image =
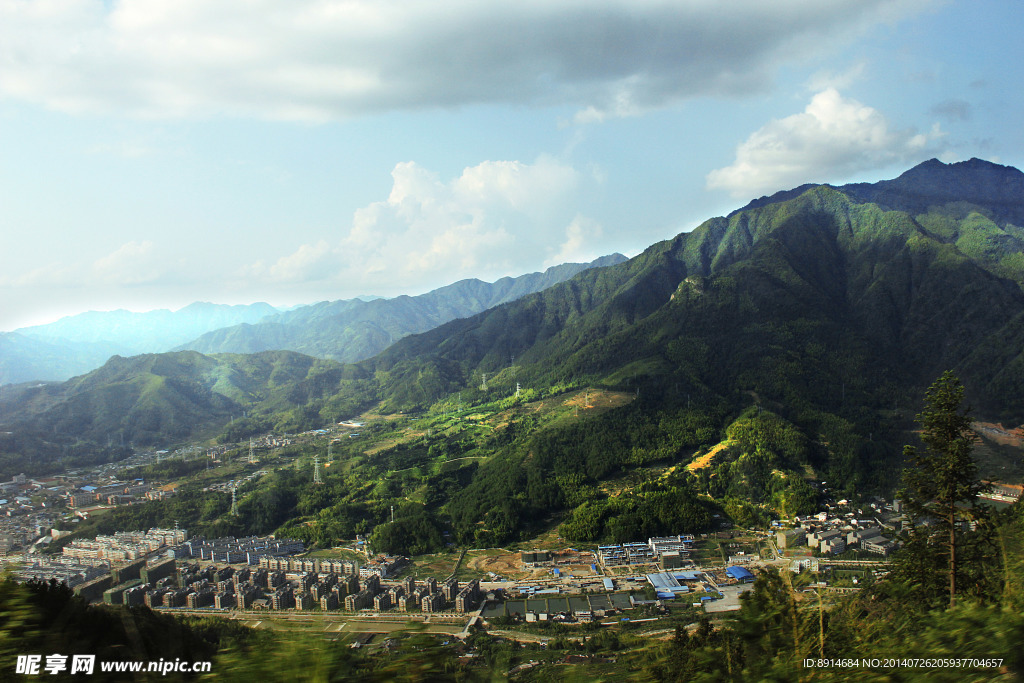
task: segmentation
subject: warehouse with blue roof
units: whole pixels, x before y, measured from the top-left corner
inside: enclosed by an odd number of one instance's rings
[[[742,583],[754,582],[755,576],[748,570],[742,567],[736,566],[731,566],[726,568],[725,572],[729,577]]]

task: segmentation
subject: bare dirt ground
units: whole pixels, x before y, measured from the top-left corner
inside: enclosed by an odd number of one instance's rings
[[[625,405],[635,399],[633,395],[625,392],[617,392],[602,390],[590,390],[588,391],[581,391],[564,401],[563,405],[589,410],[594,409],[602,411]]]
[[[1000,423],[973,422],[971,427],[983,437],[1002,445],[1020,448],[1024,448],[1024,426],[1013,428],[1006,428]]]
[[[697,471],[709,465],[715,456],[722,452],[732,444],[728,441],[723,441],[712,448],[706,453],[696,458],[685,467],[692,472]]]
[[[523,578],[531,576],[532,572],[524,569],[520,561],[518,553],[501,553],[503,554],[483,555],[469,559],[466,563],[467,567],[481,573],[492,572],[500,576],[508,578]]]

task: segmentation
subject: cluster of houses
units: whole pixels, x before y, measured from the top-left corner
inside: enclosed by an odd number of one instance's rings
[[[780,551],[800,547],[809,547],[824,555],[834,555],[853,549],[886,557],[898,548],[898,544],[885,534],[886,530],[893,533],[899,530],[904,519],[900,503],[897,499],[890,505],[883,503],[874,503],[865,510],[860,509],[843,512],[848,502],[844,500],[839,502],[830,510],[806,517],[796,517],[792,522],[794,528],[780,529],[776,532],[776,544]],[[775,522],[775,526],[781,526],[782,522]]]
[[[112,535],[100,535],[91,540],[87,539],[73,541],[62,548],[62,553],[65,558],[73,558],[84,564],[96,564],[117,562],[144,558],[163,548],[177,545],[186,541],[187,533],[184,529],[154,529],[145,532],[139,531],[116,532]]]
[[[52,478],[34,479],[20,474],[5,482],[0,482],[0,557],[7,557],[34,554],[43,546],[67,532],[59,530],[62,525],[63,510],[69,491],[74,490],[75,485],[62,478]]]
[[[164,490],[156,489],[140,480],[129,482],[112,481],[101,485],[91,484],[84,484],[66,492],[66,502],[68,508],[78,508],[93,507],[99,505],[121,505],[143,500],[161,500],[173,494],[173,489]]]
[[[406,557],[382,555],[363,564],[350,559],[332,558],[302,558],[291,556],[305,549],[300,541],[267,537],[188,539],[186,530],[176,528],[126,532],[77,541],[65,547],[57,565],[22,568],[22,578],[58,578],[66,581],[83,599],[116,604],[172,608],[338,610],[358,611],[363,609],[466,613],[473,610],[483,598],[478,579],[461,584],[452,577],[440,583],[433,578],[421,579],[406,577],[399,581],[384,581],[410,562]],[[191,558],[201,559],[202,563],[187,563]]]
[[[101,599],[108,604],[141,605],[170,608],[260,610],[355,610],[372,609],[379,612],[394,609],[410,612],[469,612],[480,603],[481,595],[479,582],[475,580],[462,584],[451,578],[441,583],[432,578],[418,580],[410,576],[385,586],[377,574],[358,575],[358,565],[326,559],[309,569],[312,560],[290,559],[287,569],[272,569],[271,564],[281,567],[281,558],[266,558],[263,566],[238,568],[230,566],[184,564],[177,568],[175,558],[164,558],[148,564],[140,563],[119,567],[109,575],[77,587],[75,591],[87,599]]]
[[[196,537],[182,542],[167,553],[178,559],[197,559],[228,564],[243,563],[256,566],[261,560],[297,554],[303,552],[305,548],[302,541],[294,539],[282,539],[266,536],[253,536],[244,538],[226,537],[211,539]]]

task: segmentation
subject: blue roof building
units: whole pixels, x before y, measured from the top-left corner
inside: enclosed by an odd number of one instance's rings
[[[741,582],[750,582],[754,581],[754,575],[748,570],[742,567],[732,566],[725,569],[726,573],[729,577]]]

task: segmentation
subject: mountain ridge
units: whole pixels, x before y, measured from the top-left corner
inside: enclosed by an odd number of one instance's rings
[[[211,332],[176,348],[194,350],[206,353],[235,352],[252,352],[274,348],[291,350],[344,362],[356,362],[371,357],[404,336],[425,331],[450,320],[467,316],[549,287],[589,268],[606,267],[627,260],[620,254],[612,254],[587,263],[570,263],[553,266],[544,271],[500,279],[492,283],[474,279],[465,279],[419,295],[406,295],[385,299],[322,302],[283,313],[256,325],[241,325]]]
[[[63,381],[97,368],[113,355],[128,356],[177,350],[198,350],[208,353],[253,353],[270,350],[297,350],[314,356],[346,361],[363,360],[408,333],[427,330],[436,325],[555,284],[588,267],[601,267],[626,260],[621,254],[611,254],[585,264],[574,263],[555,265],[542,272],[502,278],[491,284],[470,278],[418,296],[402,296],[391,299],[369,297],[325,302],[279,310],[263,302],[235,305],[195,302],[178,310],[160,309],[139,313],[121,309],[114,311],[89,311],[46,324],[0,333],[0,385],[32,381]],[[337,317],[346,315],[356,316],[350,329]],[[322,327],[303,331],[302,325]]]
[[[593,386],[634,392],[633,418],[693,411],[728,421],[752,405],[774,411],[813,441],[830,444],[812,465],[824,478],[881,490],[891,481],[916,398],[941,371],[952,368],[962,375],[970,399],[982,416],[1014,423],[1024,420],[1018,387],[1024,386],[1024,243],[1016,237],[1020,228],[1004,217],[1017,210],[1010,200],[994,207],[965,201],[951,186],[945,195],[933,195],[924,213],[914,214],[868,202],[838,187],[814,185],[799,193],[706,221],[693,231],[653,245],[622,264],[586,270],[541,291],[400,339],[375,357],[345,366],[322,361],[318,372],[292,378],[286,390],[270,387],[270,372],[250,370],[253,386],[242,392],[243,381],[230,380],[221,396],[251,413],[245,428],[313,428],[374,405],[384,412],[445,411],[457,393],[468,404],[514,396],[517,386],[548,389]],[[981,162],[953,169],[969,183],[996,174],[1014,188],[1019,171]],[[20,429],[42,429],[43,421],[4,396],[1,401],[7,426],[15,416]],[[243,375],[244,357],[195,355],[175,357],[184,362],[227,364]],[[76,392],[79,386],[68,383],[47,391],[56,405],[62,390]],[[313,361],[280,358],[279,364],[303,366]],[[215,391],[216,382],[202,385],[203,391]]]

